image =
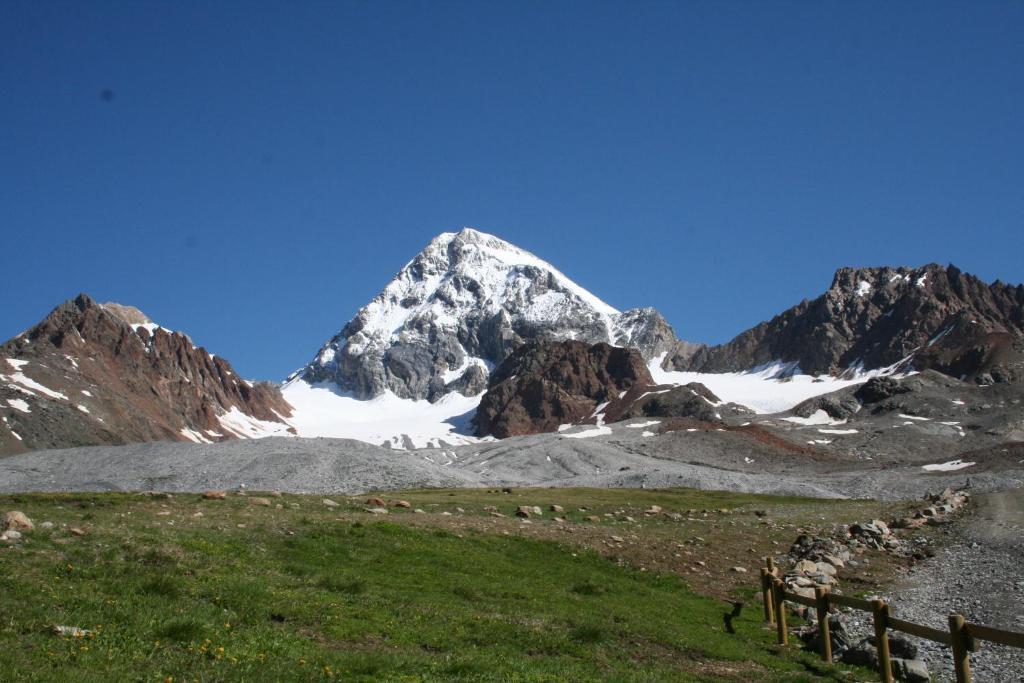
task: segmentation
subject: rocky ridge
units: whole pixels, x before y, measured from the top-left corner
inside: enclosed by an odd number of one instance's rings
[[[982,383],[1017,381],[1024,377],[1024,285],[989,284],[952,266],[929,265],[919,268],[842,268],[836,272],[830,288],[815,300],[804,301],[777,316],[746,331],[724,345],[682,349],[666,358],[666,367],[703,372],[735,372],[781,361],[807,374],[839,374],[889,367],[905,370],[933,368],[959,378]]]
[[[117,304],[99,304],[83,293],[59,306],[36,326],[0,346],[0,454],[43,448],[126,443],[164,440],[213,441],[288,432],[285,420],[292,412],[277,387],[266,383],[250,383],[238,376],[228,361],[194,345],[188,336],[157,326],[137,309]]]

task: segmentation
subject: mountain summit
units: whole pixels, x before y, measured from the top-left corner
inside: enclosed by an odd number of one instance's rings
[[[675,348],[678,342],[670,326],[656,310],[647,308],[619,312],[536,256],[494,236],[470,228],[438,235],[387,284],[382,291],[320,349],[313,361],[290,378],[312,384],[329,383],[358,399],[370,399],[389,392],[400,398],[436,400],[453,392],[475,397],[485,389],[490,370],[528,340],[544,339],[559,340],[570,339],[635,347],[648,359]]]
[[[32,329],[0,345],[0,455],[34,449],[171,440],[205,442],[294,433],[285,420],[292,414],[278,387],[264,383],[250,383],[239,376],[225,359],[211,355],[184,334],[160,327],[136,308],[113,303],[98,303],[83,293],[63,303]]]

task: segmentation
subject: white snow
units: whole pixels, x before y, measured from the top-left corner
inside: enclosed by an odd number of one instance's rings
[[[858,433],[858,430],[854,429],[818,429],[818,433],[837,435],[845,435]]]
[[[261,420],[246,414],[233,405],[228,412],[218,416],[218,420],[222,428],[228,432],[244,438],[260,438],[272,436],[288,436],[292,434],[288,431],[288,425],[278,422]]]
[[[75,407],[80,411],[84,413],[88,414],[90,413],[89,409],[85,406],[80,404],[75,404]]]
[[[650,437],[657,436],[655,432],[648,431],[646,430],[642,432],[641,436],[644,437]]]
[[[17,371],[8,376],[0,375],[0,380],[4,380],[13,382],[33,392],[42,394],[51,398],[68,400],[67,396],[59,392],[50,389],[29,378],[20,372],[20,368],[27,364],[27,361],[11,359],[6,359],[8,363],[15,367]]]
[[[783,420],[794,423],[804,425],[835,425],[844,424],[846,420],[835,420],[829,416],[826,411],[819,409],[808,417],[804,417],[794,416],[782,418]]]
[[[927,273],[926,273],[922,275],[916,280],[916,286],[920,287],[924,287],[926,283],[927,275]]]
[[[84,395],[88,397],[92,397],[92,394],[87,390],[81,390],[81,393]]]
[[[22,441],[23,440],[21,436],[15,432],[14,432],[12,428],[11,433],[14,437],[20,441]]]
[[[862,280],[858,282],[856,293],[856,296],[862,297],[870,293],[872,288],[870,284],[866,281]]]
[[[954,471],[975,465],[977,462],[966,462],[958,459],[944,463],[924,465],[921,467],[927,471]]]
[[[649,362],[649,368],[656,383],[680,385],[695,382],[702,383],[723,401],[742,404],[762,414],[782,412],[809,398],[862,383],[875,376],[893,374],[893,369],[887,368],[863,372],[851,372],[849,378],[840,378],[828,376],[817,377],[801,374],[797,364],[778,361],[754,368],[746,372],[724,373],[706,373],[671,371],[660,368],[666,354],[662,354]]]
[[[902,413],[897,416],[905,420],[924,421],[929,421],[932,419],[930,418],[903,414]]]
[[[641,423],[631,424],[625,426],[628,428],[643,428],[651,426],[660,424],[660,420],[652,420],[654,421],[649,421]]]
[[[331,384],[312,385],[300,379],[293,379],[284,385],[282,392],[285,398],[294,408],[293,416],[287,420],[302,437],[350,438],[377,444],[389,441],[394,447],[403,448],[405,436],[417,447],[425,447],[432,441],[441,440],[453,446],[481,441],[468,434],[468,422],[480,401],[480,396],[466,397],[456,392],[447,395],[433,404],[423,400],[402,399],[389,392],[370,400],[360,400],[342,392]]]
[[[952,402],[955,405],[965,405],[965,402],[959,399],[953,399]]]
[[[589,438],[599,436],[613,434],[612,430],[609,426],[600,425],[579,432],[571,433],[563,433],[562,436],[568,438]]]
[[[199,432],[191,429],[187,427],[183,427],[180,432],[187,439],[196,443],[211,443],[211,441],[205,437]]]
[[[24,413],[30,413],[31,411],[29,405],[26,401],[19,399],[8,399],[7,402],[11,407]]]

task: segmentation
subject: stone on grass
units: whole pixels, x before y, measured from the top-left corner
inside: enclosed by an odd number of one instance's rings
[[[551,512],[560,513],[564,512],[564,508],[562,506],[555,504],[553,504],[548,507]]]
[[[250,504],[258,506],[271,507],[272,503],[270,499],[265,497],[253,497],[249,499]]]
[[[208,500],[222,500],[226,499],[227,495],[227,491],[218,491],[210,490],[212,491],[207,491],[202,494],[202,498]]]
[[[374,507],[386,507],[386,504],[384,500],[378,497],[371,497],[366,500],[366,505]]]
[[[335,508],[339,506],[339,503],[330,499],[326,498],[322,500],[323,504],[329,508]]]
[[[33,523],[22,511],[10,511],[4,514],[3,523],[3,530],[14,530],[22,532],[27,531],[31,531],[35,528]]]
[[[393,503],[394,507],[407,509],[411,509],[411,505],[408,501],[402,500],[398,500]]]
[[[383,507],[373,507],[365,509],[365,511],[371,514],[388,514],[388,510]]]

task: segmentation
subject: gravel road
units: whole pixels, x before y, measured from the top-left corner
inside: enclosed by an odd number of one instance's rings
[[[936,556],[916,566],[889,596],[895,616],[942,629],[947,629],[947,614],[962,613],[968,621],[1024,633],[1024,573],[1021,568],[1024,561],[1024,489],[976,495],[971,502],[973,510],[945,529],[949,541]],[[970,656],[975,681],[997,683],[1024,680],[1024,650],[983,642],[980,651]],[[929,641],[917,640],[935,681],[954,680],[950,650]]]

